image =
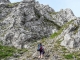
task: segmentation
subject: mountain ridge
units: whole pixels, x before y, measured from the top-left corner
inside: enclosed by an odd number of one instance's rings
[[[21,57],[25,58],[23,59],[32,60],[38,60],[36,59],[32,59],[37,56],[34,55],[37,55],[36,50],[38,48],[34,46],[37,46],[38,42],[42,42],[46,48],[47,49],[48,47],[49,49],[48,51],[46,50],[47,54],[49,53],[50,57],[46,57],[49,58],[46,60],[52,60],[53,58],[51,57],[55,57],[54,58],[54,60],[57,60],[57,58],[52,54],[57,55],[58,59],[61,59],[59,58],[66,60],[62,55],[67,56],[63,54],[64,52],[65,54],[67,54],[63,51],[64,49],[67,53],[68,54],[76,50],[77,51],[79,51],[80,47],[80,36],[79,38],[80,34],[80,17],[76,17],[72,11],[72,10],[68,8],[66,9],[61,9],[61,10],[57,12],[56,13],[54,9],[53,9],[47,5],[40,4],[34,0],[24,0],[20,2],[16,3],[10,3],[10,1],[8,0],[2,0],[4,3],[3,3],[0,1],[1,4],[0,5],[1,9],[0,7],[0,42],[2,42],[2,45],[7,46],[13,46],[17,48],[18,49],[25,49],[23,48],[29,49],[30,52],[27,52],[23,54],[23,56],[20,56],[20,58],[15,58],[18,60],[20,60]],[[25,54],[29,54],[30,55],[26,55],[25,57]],[[12,59],[13,59],[15,60],[16,59],[12,57]],[[6,4],[6,2],[7,2],[9,3]],[[61,54],[59,55],[58,55],[59,53]],[[59,50],[58,52],[56,51]],[[29,57],[34,57],[32,58]],[[60,50],[59,48],[60,46]],[[62,52],[63,52],[62,54],[61,52]],[[8,60],[10,60],[9,58]],[[47,59],[43,59],[45,60]],[[33,49],[34,48],[36,49]],[[55,53],[56,52],[58,53]]]

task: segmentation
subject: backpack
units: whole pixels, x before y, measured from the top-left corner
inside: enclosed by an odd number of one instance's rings
[[[43,49],[42,45],[38,44],[38,48],[37,51],[39,51],[43,50]]]

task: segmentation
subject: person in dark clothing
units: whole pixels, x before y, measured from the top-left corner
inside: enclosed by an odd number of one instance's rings
[[[40,53],[40,54],[39,58],[43,58],[45,51],[44,53],[44,49],[42,43],[39,43],[38,46],[37,52],[38,50]]]

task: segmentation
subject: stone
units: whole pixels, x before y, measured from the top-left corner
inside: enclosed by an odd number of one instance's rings
[[[11,2],[8,0],[0,0],[0,4],[4,4],[9,3]]]
[[[61,43],[62,46],[66,46],[71,38],[69,34],[66,34],[64,37],[64,39]]]
[[[80,41],[79,43],[80,39],[80,32],[79,34],[80,30],[79,32],[80,26],[79,27],[80,24],[79,23],[80,19],[78,18],[76,19],[74,19],[71,24],[69,24],[67,28],[63,30],[63,35],[64,39],[62,40],[61,45],[67,47],[67,48],[71,48],[74,49],[72,48],[79,49],[80,48],[79,44],[80,46]],[[61,35],[62,35],[62,34],[61,33]]]
[[[66,9],[61,9],[60,11],[52,13],[51,14],[54,19],[54,22],[61,26],[65,24],[65,23],[70,21],[76,19],[76,17],[72,11],[72,10],[68,8]]]
[[[37,4],[36,4],[35,0],[23,0],[23,1],[19,3],[17,7],[9,8],[13,11],[10,11],[10,14],[6,16],[4,13],[5,17],[5,19],[1,22],[1,26],[3,22],[4,25],[0,27],[4,27],[4,29],[1,29],[6,32],[1,35],[5,35],[1,37],[2,40],[0,41],[3,41],[3,45],[13,46],[19,49],[24,48],[28,48],[28,42],[32,42],[32,41],[41,39],[42,38],[50,36],[51,33],[52,35],[52,30],[55,29],[57,30],[55,24],[54,26],[53,22],[47,22],[48,19],[48,21],[52,19],[50,15],[49,14],[50,10],[52,12],[54,12],[54,10],[48,6],[42,6],[39,4],[38,4],[41,9],[43,9],[43,10],[42,14],[40,9],[39,11],[39,8],[36,8]],[[46,7],[45,8],[45,9],[42,8]]]
[[[79,48],[80,46],[79,46],[80,44],[77,42],[79,42],[80,34],[80,17],[76,17],[72,11],[72,10],[68,8],[66,9],[61,9],[60,11],[56,12],[55,11],[53,8],[49,7],[49,5],[45,5],[41,4],[38,2],[34,0],[24,0],[19,3],[18,4],[15,8],[15,6],[11,7],[8,7],[6,4],[6,3],[10,3],[10,1],[8,0],[0,0],[0,3],[5,3],[3,4],[1,4],[0,7],[1,7],[0,10],[0,41],[4,42],[3,43],[3,45],[13,46],[19,49],[24,48],[29,48],[29,42],[37,41],[37,40],[48,37],[52,34],[56,32],[57,33],[60,28],[68,22],[72,22],[69,24],[68,23],[68,27],[65,27],[59,36],[60,37],[57,37],[57,39],[59,38],[62,39],[61,45],[63,46],[72,48],[77,47]]]

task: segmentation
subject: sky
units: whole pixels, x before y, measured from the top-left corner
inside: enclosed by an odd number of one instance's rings
[[[48,5],[53,8],[56,12],[61,10],[62,9],[70,8],[73,12],[75,16],[80,17],[80,12],[79,14],[80,10],[80,7],[79,9],[80,4],[80,0],[37,0],[35,1],[39,1],[40,4]],[[19,2],[23,0],[9,0],[13,3],[14,2]]]

